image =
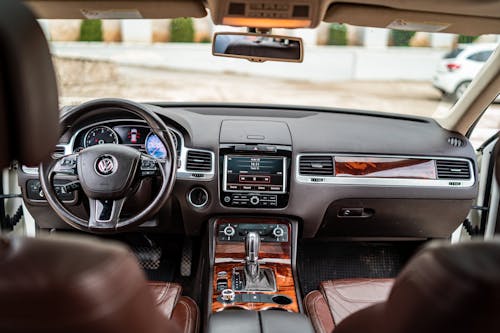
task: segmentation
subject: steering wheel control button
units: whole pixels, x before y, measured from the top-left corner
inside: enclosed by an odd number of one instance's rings
[[[221,297],[222,301],[227,303],[231,303],[234,301],[235,297],[235,292],[231,289],[223,289],[221,293]]]
[[[155,176],[157,173],[157,165],[155,160],[154,159],[146,158],[142,158],[141,161],[140,172],[141,170],[141,176],[146,177],[151,176]]]
[[[76,155],[69,155],[64,157],[63,157],[59,160],[54,168],[54,172],[62,174],[72,175],[76,175],[77,157]]]
[[[234,227],[229,225],[224,228],[223,232],[225,236],[230,237],[234,236],[236,232]]]
[[[196,208],[200,208],[204,207],[208,204],[209,198],[208,192],[203,188],[199,187],[196,187],[191,190],[188,194],[188,201],[192,206]]]
[[[115,157],[111,155],[101,155],[103,156],[98,157],[95,162],[95,170],[97,174],[104,176],[108,176],[116,172],[116,171],[118,167],[118,163]]]

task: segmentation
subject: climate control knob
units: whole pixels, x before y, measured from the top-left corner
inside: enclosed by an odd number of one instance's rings
[[[231,237],[235,235],[235,231],[236,232],[234,227],[230,225],[229,225],[227,226],[223,229],[223,231],[224,235],[228,237]]]
[[[278,226],[274,228],[272,232],[275,237],[278,238],[283,236],[284,234],[284,230],[279,226]]]

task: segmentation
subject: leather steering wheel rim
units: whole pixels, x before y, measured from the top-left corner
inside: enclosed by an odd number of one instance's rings
[[[62,160],[66,155],[58,159],[53,159],[40,163],[39,174],[42,188],[48,203],[60,218],[69,225],[80,230],[95,233],[109,233],[126,231],[146,221],[156,215],[170,197],[175,183],[177,160],[177,153],[172,135],[161,118],[145,106],[132,101],[121,99],[100,99],[84,103],[74,108],[63,115],[60,120],[62,128],[66,128],[83,115],[92,111],[107,112],[125,111],[138,117],[145,122],[158,137],[167,150],[166,158],[161,161],[155,160],[162,178],[162,182],[159,190],[154,199],[149,203],[147,207],[135,215],[122,219],[118,218],[115,224],[108,227],[102,226],[96,227],[96,224],[91,222],[92,216],[88,221],[73,214],[67,209],[57,196],[52,182],[55,175],[53,171],[55,164]],[[94,204],[89,196],[90,205]],[[76,177],[80,179],[77,172]]]

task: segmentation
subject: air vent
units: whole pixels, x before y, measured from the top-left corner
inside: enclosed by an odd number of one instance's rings
[[[455,137],[452,137],[448,138],[447,142],[451,145],[455,147],[462,147],[466,144],[465,143],[462,139]]]
[[[186,170],[191,171],[202,172],[207,171],[207,172],[212,170],[212,154],[208,152],[189,150],[187,154]]]
[[[436,163],[438,179],[471,179],[471,172],[469,164],[467,161],[453,160],[437,160]]]
[[[65,147],[63,146],[56,146],[53,153],[52,154],[53,158],[58,159],[65,155]]]
[[[330,176],[334,176],[333,169],[333,158],[330,156],[315,156],[309,155],[311,156],[301,156],[299,160],[299,173],[302,175],[320,176],[321,175]]]

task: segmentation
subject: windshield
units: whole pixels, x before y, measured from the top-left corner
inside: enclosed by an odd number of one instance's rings
[[[253,63],[246,60],[215,57],[211,54],[211,39],[215,31],[246,31],[242,29],[213,25],[209,18],[197,19],[151,20],[44,20],[40,21],[50,41],[58,76],[62,104],[70,104],[101,97],[119,97],[142,101],[267,103],[359,109],[434,117],[445,114],[466,89],[500,41],[498,34],[472,37],[451,34],[414,32],[323,23],[317,29],[273,29],[273,33],[304,38],[304,63],[283,63],[275,62]]]

